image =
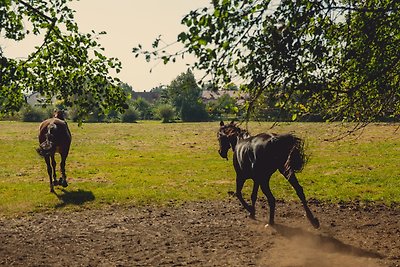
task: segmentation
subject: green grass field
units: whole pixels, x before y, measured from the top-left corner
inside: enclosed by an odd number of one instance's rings
[[[184,123],[164,124],[146,121],[135,124],[84,124],[80,127],[73,123],[69,123],[73,138],[70,154],[67,161],[67,174],[70,185],[64,190],[57,188],[58,197],[49,192],[49,184],[44,160],[36,154],[38,123],[0,122],[0,216],[11,216],[60,208],[69,209],[101,208],[105,205],[140,205],[144,203],[164,204],[209,199],[223,199],[228,197],[227,191],[235,191],[235,175],[231,161],[232,153],[228,162],[219,157],[216,135],[219,123]],[[333,137],[344,129],[338,124],[312,123],[301,123],[281,124],[271,130],[271,123],[253,123],[248,124],[249,131],[253,133],[273,131],[277,133],[294,132],[306,140],[306,147],[310,160],[303,171],[298,176],[300,182],[303,186],[307,197],[332,202],[357,200],[382,202],[387,204],[400,202],[400,133],[395,131],[400,125],[377,124],[368,126],[363,132],[336,142],[324,141]],[[271,180],[272,191],[278,199],[292,200],[297,198],[294,191],[282,176],[275,174]],[[248,197],[251,186],[250,180],[246,185],[245,193]]]

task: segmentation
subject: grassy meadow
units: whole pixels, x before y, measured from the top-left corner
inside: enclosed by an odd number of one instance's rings
[[[189,201],[199,201],[207,199],[223,199],[229,197],[227,191],[235,191],[235,175],[231,160],[232,152],[228,162],[219,157],[216,133],[219,126],[219,122],[199,123],[183,123],[163,124],[159,122],[144,121],[134,124],[84,124],[80,127],[73,122],[68,123],[73,136],[72,144],[66,167],[69,184],[67,188],[56,187],[57,196],[49,192],[49,183],[44,160],[38,156],[35,150],[38,144],[37,137],[39,123],[0,122],[0,216],[12,216],[41,211],[45,211],[62,208],[67,209],[100,208],[106,205],[139,205],[152,203],[161,205]],[[327,141],[346,129],[339,124],[313,123],[282,123],[270,130],[272,123],[261,123],[251,122],[247,126],[250,133],[266,132],[270,131],[278,133],[293,132],[306,140],[306,149],[310,159],[302,173],[298,174],[299,181],[303,186],[307,197],[332,202],[357,200],[382,202],[387,204],[400,202],[400,138],[399,125],[379,124],[369,125],[363,131],[339,141]],[[294,191],[283,177],[275,173],[271,181],[272,191],[278,199],[293,200],[298,199]],[[247,181],[245,195],[249,195],[251,188],[251,182]]]

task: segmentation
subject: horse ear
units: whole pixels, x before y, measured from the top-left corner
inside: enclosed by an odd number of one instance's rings
[[[221,119],[220,124],[221,127],[222,125],[223,127],[224,123]]]
[[[233,119],[230,123],[232,125],[234,125],[235,124]]]

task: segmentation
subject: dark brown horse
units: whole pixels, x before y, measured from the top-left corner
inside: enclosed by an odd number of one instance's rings
[[[303,141],[299,138],[291,134],[281,134],[283,135],[262,133],[252,137],[246,130],[240,129],[233,121],[226,125],[221,120],[218,134],[219,146],[219,153],[222,158],[228,159],[227,154],[231,147],[233,151],[233,163],[236,173],[236,195],[242,204],[250,213],[250,217],[255,218],[255,205],[259,187],[260,187],[267,198],[270,210],[269,221],[270,226],[274,224],[275,208],[275,198],[270,190],[269,181],[272,174],[277,170],[288,180],[295,190],[303,205],[308,219],[315,228],[319,228],[319,223],[318,218],[314,217],[307,204],[303,190],[296,177],[295,173],[301,171],[305,163],[305,158],[303,150]],[[252,179],[254,183],[251,197],[252,205],[250,205],[243,199],[242,192],[244,184],[247,179]]]
[[[47,171],[49,176],[50,182],[50,192],[54,192],[54,185],[61,185],[64,187],[68,186],[66,178],[65,167],[66,160],[69,152],[71,141],[71,134],[67,124],[64,119],[64,113],[61,111],[57,111],[54,113],[54,117],[46,120],[41,123],[39,129],[39,146],[36,150],[40,156],[44,157],[47,167]],[[56,171],[56,167],[55,154],[57,151],[61,156],[60,168],[61,168],[62,177],[57,181]]]

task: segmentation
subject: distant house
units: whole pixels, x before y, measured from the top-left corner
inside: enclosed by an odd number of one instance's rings
[[[245,102],[248,98],[248,95],[240,91],[221,90],[215,91],[207,90],[203,90],[201,96],[203,103],[208,104],[206,103],[217,101],[220,97],[224,95],[228,95],[233,98],[237,100],[237,104],[241,105],[245,103]]]
[[[26,103],[27,103],[31,106],[39,106],[46,101],[46,97],[44,97],[38,92],[34,92],[26,95],[25,96]],[[56,100],[56,98],[54,95],[51,100],[52,103],[54,104]]]
[[[134,100],[140,97],[144,99],[148,102],[151,103],[155,103],[156,101],[160,99],[160,93],[156,92],[145,92],[147,91],[141,92],[134,92],[133,90],[132,95],[132,99]]]

